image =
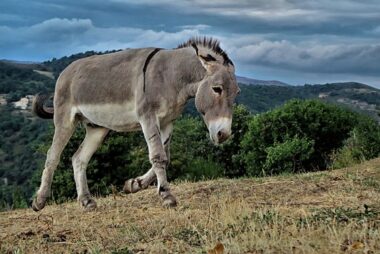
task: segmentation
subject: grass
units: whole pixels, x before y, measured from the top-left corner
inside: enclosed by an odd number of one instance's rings
[[[146,253],[276,253],[380,253],[380,158],[352,167],[339,170],[303,174],[261,178],[223,179],[193,183],[185,182],[172,185],[173,192],[177,195],[179,206],[174,209],[164,210],[154,188],[131,195],[113,195],[98,199],[98,209],[93,212],[83,212],[76,202],[47,206],[40,214],[27,209],[0,213],[0,253],[113,253],[117,254]]]

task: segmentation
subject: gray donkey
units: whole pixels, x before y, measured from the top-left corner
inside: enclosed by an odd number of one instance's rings
[[[90,159],[110,130],[121,132],[142,130],[149,150],[149,159],[153,167],[143,175],[125,182],[124,191],[128,193],[134,193],[146,188],[157,178],[158,195],[163,199],[163,206],[176,206],[177,202],[170,190],[166,174],[166,168],[169,162],[169,147],[174,121],[181,113],[187,101],[195,96],[195,104],[209,130],[211,140],[216,144],[223,143],[231,134],[232,106],[239,89],[236,81],[234,65],[225,52],[221,49],[217,40],[206,38],[193,38],[171,50],[152,48],[131,49],[104,55],[96,55],[78,60],[69,65],[60,75],[56,84],[53,108],[46,107],[47,96],[37,95],[33,104],[33,111],[41,118],[54,118],[55,131],[51,147],[48,151],[40,187],[33,201],[32,208],[36,211],[43,209],[50,194],[53,175],[60,159],[61,154],[80,121],[86,126],[86,136],[72,159],[74,174],[79,203],[87,210],[96,209],[96,203],[89,192],[86,175],[86,168]]]

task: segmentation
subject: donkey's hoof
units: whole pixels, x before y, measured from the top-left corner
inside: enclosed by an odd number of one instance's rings
[[[135,193],[139,190],[136,188],[134,188],[134,184],[138,183],[139,180],[135,179],[130,179],[126,181],[123,188],[124,193],[128,194],[133,193]]]
[[[91,198],[87,199],[85,199],[81,201],[81,204],[85,211],[92,211],[96,209],[97,208],[97,204],[95,200]]]
[[[163,207],[168,208],[172,208],[177,206],[177,202],[175,197],[174,196],[170,194],[171,195],[166,196],[163,201]]]
[[[41,210],[45,207],[46,202],[46,198],[39,198],[36,196],[33,200],[32,205],[32,209],[36,212],[40,211]]]

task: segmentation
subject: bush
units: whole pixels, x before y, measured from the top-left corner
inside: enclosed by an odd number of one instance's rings
[[[349,138],[345,141],[344,146],[333,153],[331,157],[332,163],[330,168],[336,169],[353,165],[361,162],[367,160],[380,156],[380,128],[379,124],[372,119],[364,116],[359,116],[358,123],[352,131]]]
[[[264,176],[267,173],[271,174],[283,172],[293,172],[301,169],[304,170],[302,167],[302,162],[310,159],[310,157],[314,151],[314,141],[311,141],[304,138],[301,139],[297,137],[288,139],[282,143],[277,143],[271,146],[266,149],[267,155],[262,171]]]
[[[329,165],[331,153],[336,149],[342,146],[357,123],[358,115],[346,110],[314,100],[291,100],[283,106],[272,111],[256,116],[249,124],[249,128],[242,142],[242,147],[243,151],[241,157],[245,164],[248,175],[262,175],[290,170],[294,172],[310,170],[326,169]]]

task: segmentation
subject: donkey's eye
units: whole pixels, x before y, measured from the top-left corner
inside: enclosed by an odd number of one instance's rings
[[[219,86],[216,86],[212,87],[213,91],[218,94],[221,95],[222,93],[222,88]]]

